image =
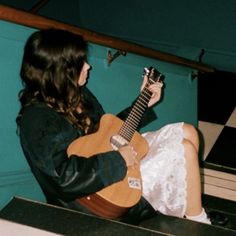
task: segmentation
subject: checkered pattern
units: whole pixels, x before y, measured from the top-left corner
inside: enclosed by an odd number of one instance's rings
[[[205,144],[204,153],[203,157],[206,163],[205,164],[209,166],[215,167],[222,168],[223,171],[235,173],[236,169],[236,107],[225,125],[201,121],[199,121],[199,128],[203,135]]]
[[[204,164],[208,167],[211,167],[220,170],[232,173],[236,173],[236,74],[225,72],[215,72],[217,73],[200,75],[198,85],[199,96],[198,101],[198,107],[199,129],[202,134],[204,142],[203,155]]]

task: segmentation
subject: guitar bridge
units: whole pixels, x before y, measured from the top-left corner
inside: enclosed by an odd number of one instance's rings
[[[128,144],[128,141],[124,138],[121,136],[117,134],[118,135],[113,135],[110,139],[110,143],[113,149],[114,150],[118,150],[120,147],[125,146]]]

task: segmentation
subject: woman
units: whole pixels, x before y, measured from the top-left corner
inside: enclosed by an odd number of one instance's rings
[[[20,94],[21,109],[17,121],[20,133],[21,144],[32,171],[42,188],[49,203],[55,204],[70,208],[88,212],[86,208],[79,204],[75,199],[98,191],[114,183],[123,179],[126,174],[127,167],[137,164],[135,149],[128,145],[117,150],[97,154],[89,158],[73,155],[68,158],[67,153],[67,148],[72,141],[80,137],[94,132],[104,111],[94,95],[86,88],[86,84],[90,67],[86,60],[87,45],[82,37],[62,30],[49,29],[35,32],[30,37],[25,46],[24,54],[21,71],[21,76],[24,87]],[[199,144],[197,132],[191,125],[183,123],[169,124],[158,131],[142,134],[149,143],[149,151],[145,158],[140,162],[143,185],[143,196],[140,201],[125,214],[121,220],[132,223],[137,223],[144,219],[154,216],[158,212],[169,215],[187,218],[206,223],[211,223],[201,205],[201,193],[198,160],[198,150]],[[149,86],[152,96],[148,104],[149,108],[159,101],[161,96],[162,83],[157,82]],[[145,76],[141,90],[147,79]]]

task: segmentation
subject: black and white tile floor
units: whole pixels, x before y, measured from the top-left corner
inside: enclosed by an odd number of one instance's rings
[[[204,185],[204,191],[208,194],[236,201],[236,123],[236,74],[222,71],[216,71],[218,72],[207,74],[199,74],[198,83],[198,109],[199,129],[203,139],[204,143],[202,150],[202,174]]]

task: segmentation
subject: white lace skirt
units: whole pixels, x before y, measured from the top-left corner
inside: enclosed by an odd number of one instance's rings
[[[183,123],[175,123],[167,125],[155,132],[144,133],[143,135],[149,144],[149,152],[141,162],[141,172],[143,183],[143,197],[147,199],[154,209],[164,214],[180,217],[183,217],[186,209],[186,198],[187,194],[186,189],[186,172],[184,152],[184,147],[182,143],[184,137],[182,126],[183,128]]]

